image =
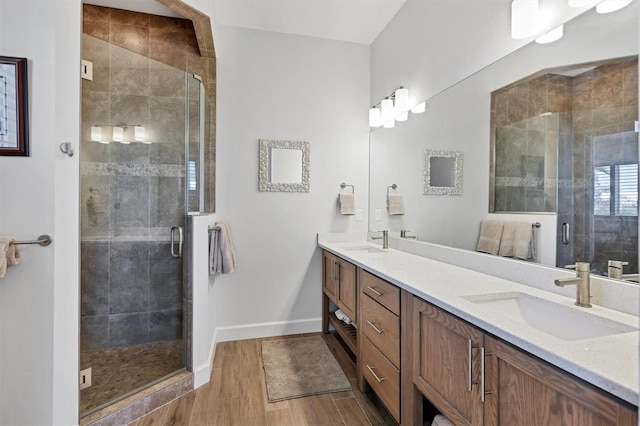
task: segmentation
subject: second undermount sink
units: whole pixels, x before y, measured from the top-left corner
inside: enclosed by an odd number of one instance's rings
[[[348,251],[357,251],[369,253],[383,253],[386,251],[385,250],[378,248],[370,246],[351,246],[349,247],[344,247],[341,249]]]
[[[519,323],[525,324],[563,340],[571,341],[587,339],[637,331],[637,327],[604,318],[593,314],[583,308],[571,307],[519,292],[506,292],[463,296],[463,298],[475,304],[479,305]]]

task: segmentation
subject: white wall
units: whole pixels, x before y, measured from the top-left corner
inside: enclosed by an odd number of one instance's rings
[[[430,97],[527,43],[533,39],[513,40],[510,35],[510,5],[512,0],[484,0],[480,1],[458,0],[408,0],[402,7],[371,46],[371,103],[378,102],[401,85],[409,88],[412,101],[416,104]],[[582,12],[585,8],[569,8],[566,1],[550,0],[539,0],[540,10],[548,19],[544,29],[551,29]]]
[[[30,158],[0,157],[0,235],[12,235],[22,239],[32,239],[45,232],[53,237],[54,243],[50,247],[23,246],[23,263],[11,268],[0,282],[0,424],[77,424],[78,312],[78,157],[69,158],[60,152],[58,145],[67,140],[78,146],[79,114],[80,1],[4,0],[0,4],[0,50],[3,55],[29,58]]]
[[[369,46],[231,27],[217,26],[214,31],[218,58],[217,127],[217,217],[230,225],[238,263],[236,271],[215,280],[217,337],[220,341],[264,335],[320,330],[321,306],[321,257],[315,242],[318,231],[367,231],[367,221],[356,222],[354,216],[339,216],[336,203],[340,182],[356,185],[356,208],[362,208],[367,216],[368,129],[366,120],[369,98]],[[310,161],[311,175],[310,193],[258,192],[258,142],[259,138],[308,141],[311,145]]]

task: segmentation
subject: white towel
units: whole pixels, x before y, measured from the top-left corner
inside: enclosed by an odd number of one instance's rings
[[[505,222],[499,253],[500,256],[511,257],[527,260],[534,257],[535,253],[532,235],[532,226],[530,222]]]
[[[476,251],[497,255],[500,249],[501,240],[504,226],[504,222],[493,220],[481,220],[480,233]]]
[[[432,426],[454,426],[454,425],[449,419],[444,416],[439,414],[435,416],[433,421]]]
[[[348,325],[351,325],[352,321],[341,309],[339,309],[335,311],[335,313],[336,317],[343,322]]]
[[[17,265],[21,259],[21,255],[17,245],[11,243],[15,241],[15,237],[0,237],[0,278],[4,277],[8,266]]]
[[[339,196],[340,213],[343,215],[355,215],[355,209],[354,194],[348,193],[340,193]]]
[[[237,265],[236,262],[236,257],[231,238],[229,228],[224,222],[217,222],[215,226],[220,229],[211,231],[210,245],[209,249],[210,253],[210,261],[209,263],[210,273],[213,274],[220,272],[224,274],[231,273]]]
[[[401,194],[388,194],[388,209],[389,215],[401,215],[405,214],[403,198]]]

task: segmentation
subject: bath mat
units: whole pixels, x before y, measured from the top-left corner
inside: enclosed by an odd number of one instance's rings
[[[312,395],[335,392],[348,391],[352,389],[349,381],[321,336],[306,337],[276,340],[262,341],[262,355],[268,398],[269,402],[273,402]]]

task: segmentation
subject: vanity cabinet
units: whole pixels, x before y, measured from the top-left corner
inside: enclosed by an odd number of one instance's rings
[[[357,331],[354,325],[347,325],[336,317],[334,313],[329,312],[329,301],[332,302],[347,315],[353,324],[357,324],[357,293],[356,266],[326,251],[323,251],[323,331],[327,333],[330,322],[355,355],[357,352]]]
[[[360,333],[361,337],[360,354],[360,363],[358,379],[361,390],[366,391],[367,385],[371,387],[396,421],[400,422],[401,350],[400,298],[401,292],[399,288],[359,268],[358,273],[361,291],[360,298]]]
[[[416,389],[456,425],[518,425],[522,424],[541,425],[638,425],[637,407],[631,406],[574,376],[492,336],[447,312],[414,296],[413,303],[413,343],[414,347],[413,380]]]

